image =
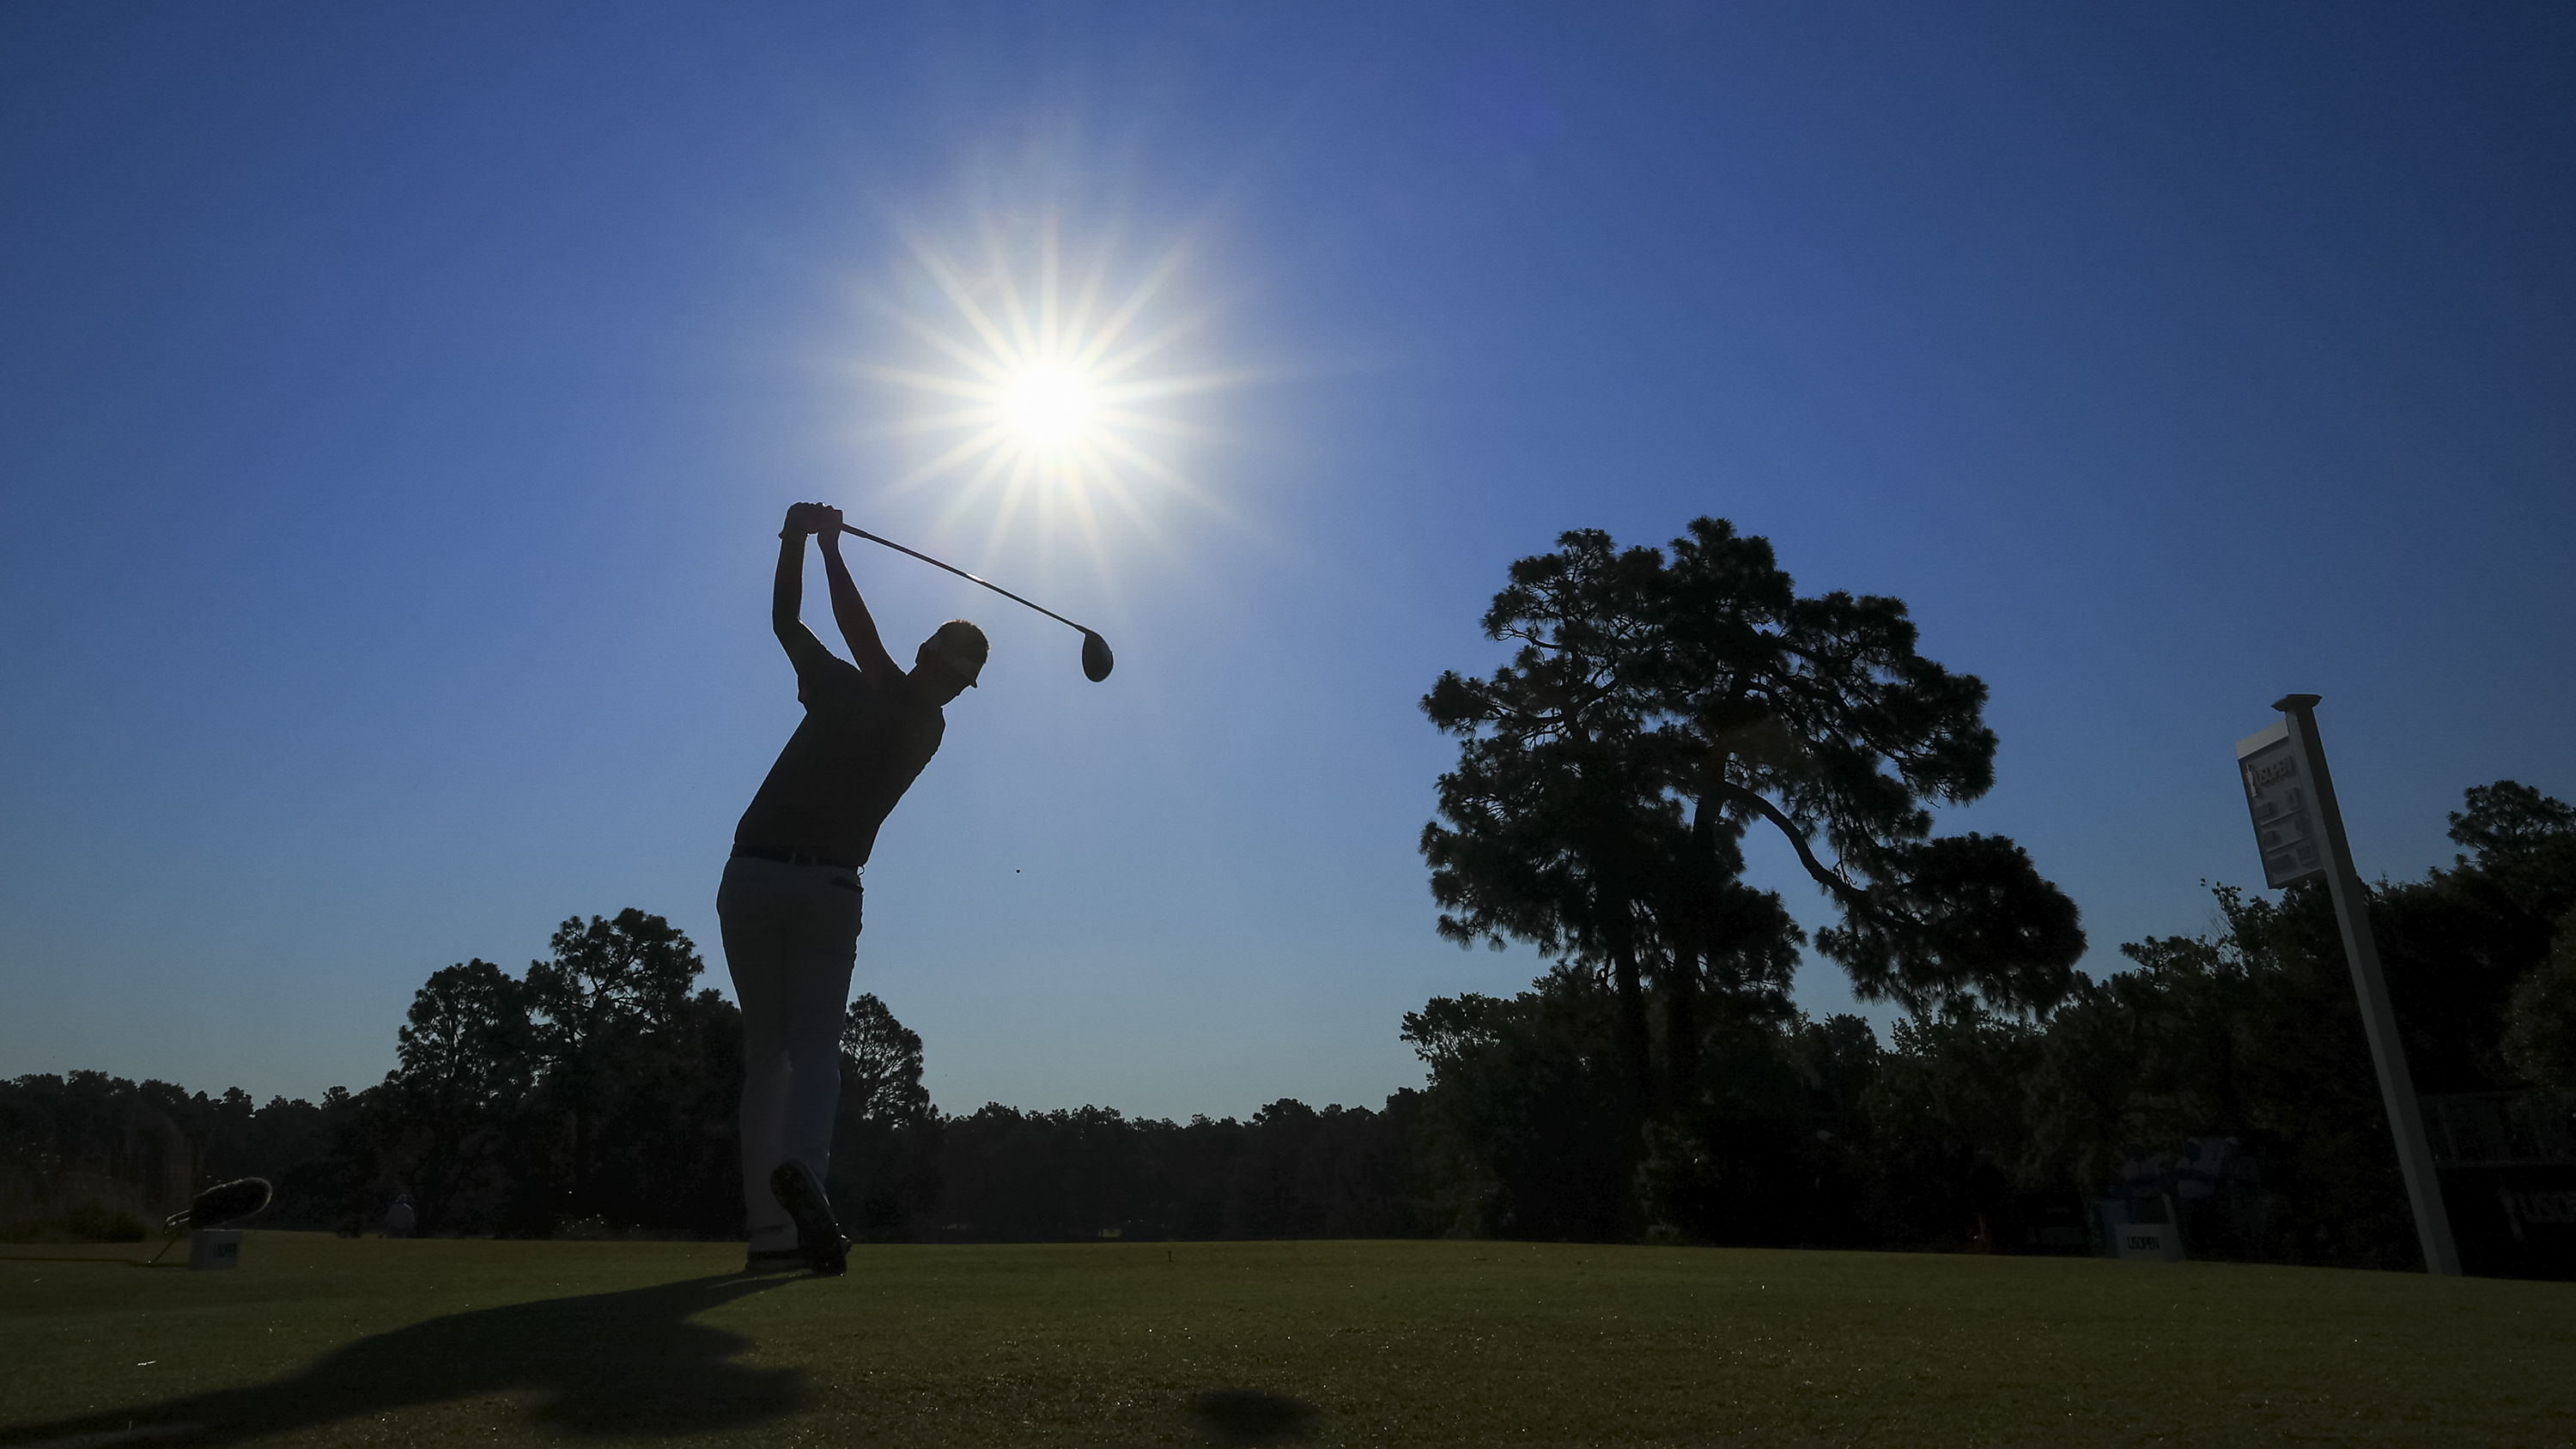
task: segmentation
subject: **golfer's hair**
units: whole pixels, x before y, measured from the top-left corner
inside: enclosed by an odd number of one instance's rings
[[[964,660],[970,661],[977,672],[988,661],[989,643],[986,636],[977,625],[962,619],[953,619],[940,625],[930,638],[945,650]]]

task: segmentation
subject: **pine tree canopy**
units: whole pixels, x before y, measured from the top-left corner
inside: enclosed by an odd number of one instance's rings
[[[2076,908],[2008,838],[1986,835],[1934,837],[1932,807],[1972,802],[1991,788],[1996,737],[1982,722],[1985,684],[1924,657],[1902,601],[1840,592],[1801,598],[1764,538],[1741,536],[1723,519],[1699,518],[1667,550],[1619,546],[1599,529],[1564,533],[1555,552],[1517,560],[1482,623],[1489,638],[1518,643],[1511,661],[1483,680],[1445,672],[1421,704],[1434,725],[1461,739],[1458,766],[1438,781],[1439,816],[1421,836],[1443,934],[1462,942],[1527,940],[1556,958],[1603,968],[1630,1004],[1632,1048],[1643,1051],[1645,986],[1657,981],[1754,1009],[1783,999],[1801,935],[1776,896],[1743,886],[1742,840],[1755,823],[1780,833],[1842,913],[1815,943],[1848,971],[1857,994],[1922,1010],[1957,1001],[2013,1013],[2043,1011],[2064,996],[2085,943]]]

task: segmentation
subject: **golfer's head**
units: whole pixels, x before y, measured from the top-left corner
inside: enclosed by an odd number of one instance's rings
[[[974,686],[990,651],[985,634],[975,625],[965,620],[951,620],[941,625],[918,649],[914,677],[926,684],[938,684],[936,692],[942,703],[968,688]]]

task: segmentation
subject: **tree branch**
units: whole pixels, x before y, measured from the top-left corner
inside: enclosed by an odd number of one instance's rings
[[[1811,850],[1805,835],[1789,817],[1759,793],[1721,777],[1710,780],[1711,793],[1761,815],[1779,828],[1788,839],[1808,873],[1837,896],[1847,908],[1866,912],[1870,910],[1864,891],[1836,872],[1824,866]]]

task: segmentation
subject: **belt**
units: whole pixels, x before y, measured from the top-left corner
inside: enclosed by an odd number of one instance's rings
[[[859,870],[858,866],[840,861],[826,859],[798,852],[764,849],[740,845],[735,845],[730,854],[735,858],[755,858],[795,866],[816,866],[855,872]]]

